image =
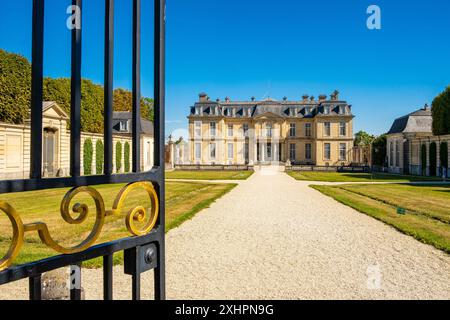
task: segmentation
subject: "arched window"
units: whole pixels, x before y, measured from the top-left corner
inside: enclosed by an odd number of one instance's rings
[[[426,175],[427,161],[427,154],[426,145],[422,145],[421,148],[421,161],[422,175],[424,176]]]
[[[432,142],[430,145],[429,153],[430,165],[430,176],[436,176],[437,174],[437,146],[435,142]]]

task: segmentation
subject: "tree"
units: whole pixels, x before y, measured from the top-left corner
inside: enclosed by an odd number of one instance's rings
[[[357,146],[369,146],[375,139],[375,137],[374,136],[369,134],[366,132],[361,130],[355,134],[354,145]]]
[[[433,142],[430,144],[429,151],[430,169],[430,176],[436,176],[437,174],[437,146],[435,142]]]
[[[421,157],[422,175],[425,176],[426,176],[427,162],[427,149],[425,144],[423,144],[421,148]]]
[[[101,140],[97,140],[96,145],[96,174],[99,175],[103,174],[104,164],[104,148],[103,143]]]
[[[31,102],[31,64],[26,58],[14,53],[10,53],[0,49],[0,121],[15,124],[22,124],[25,119],[29,118],[29,113]],[[81,88],[81,130],[85,132],[99,133],[103,133],[104,117],[104,89],[102,85],[98,85],[87,79],[82,79]],[[64,111],[70,115],[71,103],[71,83],[70,78],[59,78],[57,79],[46,77],[43,83],[43,101],[54,101],[60,105]],[[125,89],[116,89],[113,93],[115,111],[132,111],[132,93]],[[141,97],[141,115],[146,119],[153,121],[153,99]]]
[[[26,58],[17,54],[9,53],[0,49],[0,121],[15,124],[22,124],[29,115],[31,95],[31,65]]]
[[[126,173],[130,172],[130,146],[129,142],[125,142],[124,147],[124,169]]]
[[[373,140],[372,145],[372,161],[374,165],[381,166],[385,166],[386,162],[387,150],[387,139],[386,135],[381,135]]]
[[[448,143],[446,142],[442,142],[440,145],[440,160],[441,168],[444,169],[448,169]]]
[[[450,134],[450,85],[440,94],[433,100],[432,107],[433,124],[432,126],[434,135],[441,135]]]
[[[93,153],[93,144],[91,139],[87,138],[84,142],[83,155],[83,159],[84,175],[91,175],[92,173]]]
[[[120,141],[117,141],[116,146],[116,172],[119,173],[122,167],[122,145]]]

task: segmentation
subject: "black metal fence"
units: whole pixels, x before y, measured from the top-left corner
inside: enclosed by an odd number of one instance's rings
[[[71,252],[24,265],[11,266],[13,258],[17,255],[25,232],[37,231],[44,242],[52,242],[45,225],[39,223],[24,225],[15,210],[7,204],[0,201],[0,210],[7,214],[13,226],[14,233],[10,250],[0,261],[0,285],[29,277],[29,298],[35,300],[41,299],[41,274],[66,266],[79,265],[84,261],[103,256],[103,283],[104,299],[113,299],[113,254],[124,250],[125,272],[132,276],[132,299],[140,299],[140,274],[149,270],[154,270],[155,285],[154,290],[155,299],[165,299],[165,202],[164,165],[165,47],[165,0],[154,0],[154,95],[155,111],[154,132],[155,136],[154,167],[150,172],[140,172],[140,86],[141,0],[133,0],[133,47],[132,98],[133,130],[132,173],[116,175],[112,174],[113,162],[112,122],[113,114],[113,63],[114,41],[114,0],[105,0],[104,79],[104,174],[95,176],[80,176],[81,107],[81,29],[72,29],[71,52],[71,102],[70,177],[49,179],[43,178],[42,162],[43,60],[44,32],[44,10],[45,0],[33,0],[32,29],[32,85],[31,108],[31,156],[30,179],[0,181],[0,193],[7,193],[65,187],[74,187],[69,192],[67,206],[73,194],[80,192],[88,192],[96,201],[99,221],[102,222],[104,217],[115,213],[120,203],[111,210],[105,210],[103,201],[90,185],[117,183],[132,183],[122,191],[138,182],[147,182],[156,195],[152,200],[152,210],[156,210],[155,222],[150,225],[151,230],[141,233],[131,225],[128,229],[134,232],[136,236],[94,246],[87,248],[83,248],[94,243],[96,233],[81,246],[67,250],[54,244],[62,253]],[[71,209],[81,215],[76,219],[66,216],[65,220],[70,223],[82,222],[85,212],[82,205],[77,204]],[[129,214],[128,225],[143,219],[146,213],[138,208]],[[80,287],[72,287],[70,294],[71,299],[76,300],[81,298]],[[73,0],[72,4],[82,9],[82,0]],[[100,222],[95,232],[102,231]],[[62,203],[61,210],[64,217]]]

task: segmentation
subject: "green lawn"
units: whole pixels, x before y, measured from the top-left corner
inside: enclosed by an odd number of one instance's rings
[[[371,181],[376,182],[382,182],[386,181],[401,182],[429,181],[441,181],[442,179],[435,177],[412,176],[406,175],[400,175],[381,173],[375,173],[372,175],[369,173],[348,173],[328,172],[292,171],[287,171],[289,175],[297,180],[311,181],[336,182],[367,182]]]
[[[90,211],[88,219],[82,225],[70,225],[62,220],[59,210],[60,201],[69,189],[54,189],[50,190],[16,193],[0,195],[0,200],[9,202],[18,212],[25,224],[40,221],[46,223],[53,238],[64,245],[71,245],[78,244],[92,229],[95,214],[95,207],[93,202],[87,195],[78,194],[72,203],[79,202],[88,204]],[[179,182],[166,182],[166,231],[176,227],[186,220],[192,217],[198,212],[234,188],[237,184],[218,184]],[[138,205],[149,205],[148,197],[145,192],[139,190],[129,195],[126,201],[122,216],[106,216],[104,228],[98,241],[100,243],[131,236],[127,230],[125,223],[125,216],[129,209]],[[17,265],[45,258],[56,253],[42,244],[36,232],[26,232],[25,237],[25,243],[20,254],[16,260]],[[0,257],[4,256],[9,246],[12,235],[11,225],[7,217],[0,211]],[[111,208],[114,199],[123,185],[104,185],[95,187],[103,196],[107,210]],[[96,267],[101,266],[101,260],[97,259],[83,264],[89,267]],[[115,263],[120,263],[122,259],[122,254],[115,254]]]
[[[390,225],[402,232],[444,251],[450,254],[450,186],[446,185],[438,186],[420,186],[393,184],[391,185],[350,185],[326,186],[314,185],[313,188],[335,199],[340,202]],[[396,212],[398,207],[406,209],[406,215],[401,215]]]
[[[201,180],[245,180],[251,176],[255,171],[225,171],[227,170],[219,171],[208,171],[204,170],[200,171],[177,170],[169,172],[166,172],[166,179],[178,179]]]

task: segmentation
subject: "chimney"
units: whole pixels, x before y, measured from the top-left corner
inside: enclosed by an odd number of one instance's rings
[[[325,101],[327,97],[327,95],[322,94],[320,95],[319,96],[319,101]]]
[[[283,101],[287,101],[288,98],[285,96],[283,97]]]
[[[253,95],[251,98],[251,101],[255,101],[255,97]]]
[[[225,102],[228,102],[226,103],[230,102],[230,98],[228,96],[225,98]]]
[[[199,102],[207,102],[209,99],[207,94],[203,92],[199,94]]]
[[[303,102],[307,102],[307,101],[309,97],[309,95],[305,94],[302,96]]]
[[[315,97],[314,96],[310,96],[310,100],[312,103],[315,99]]]

